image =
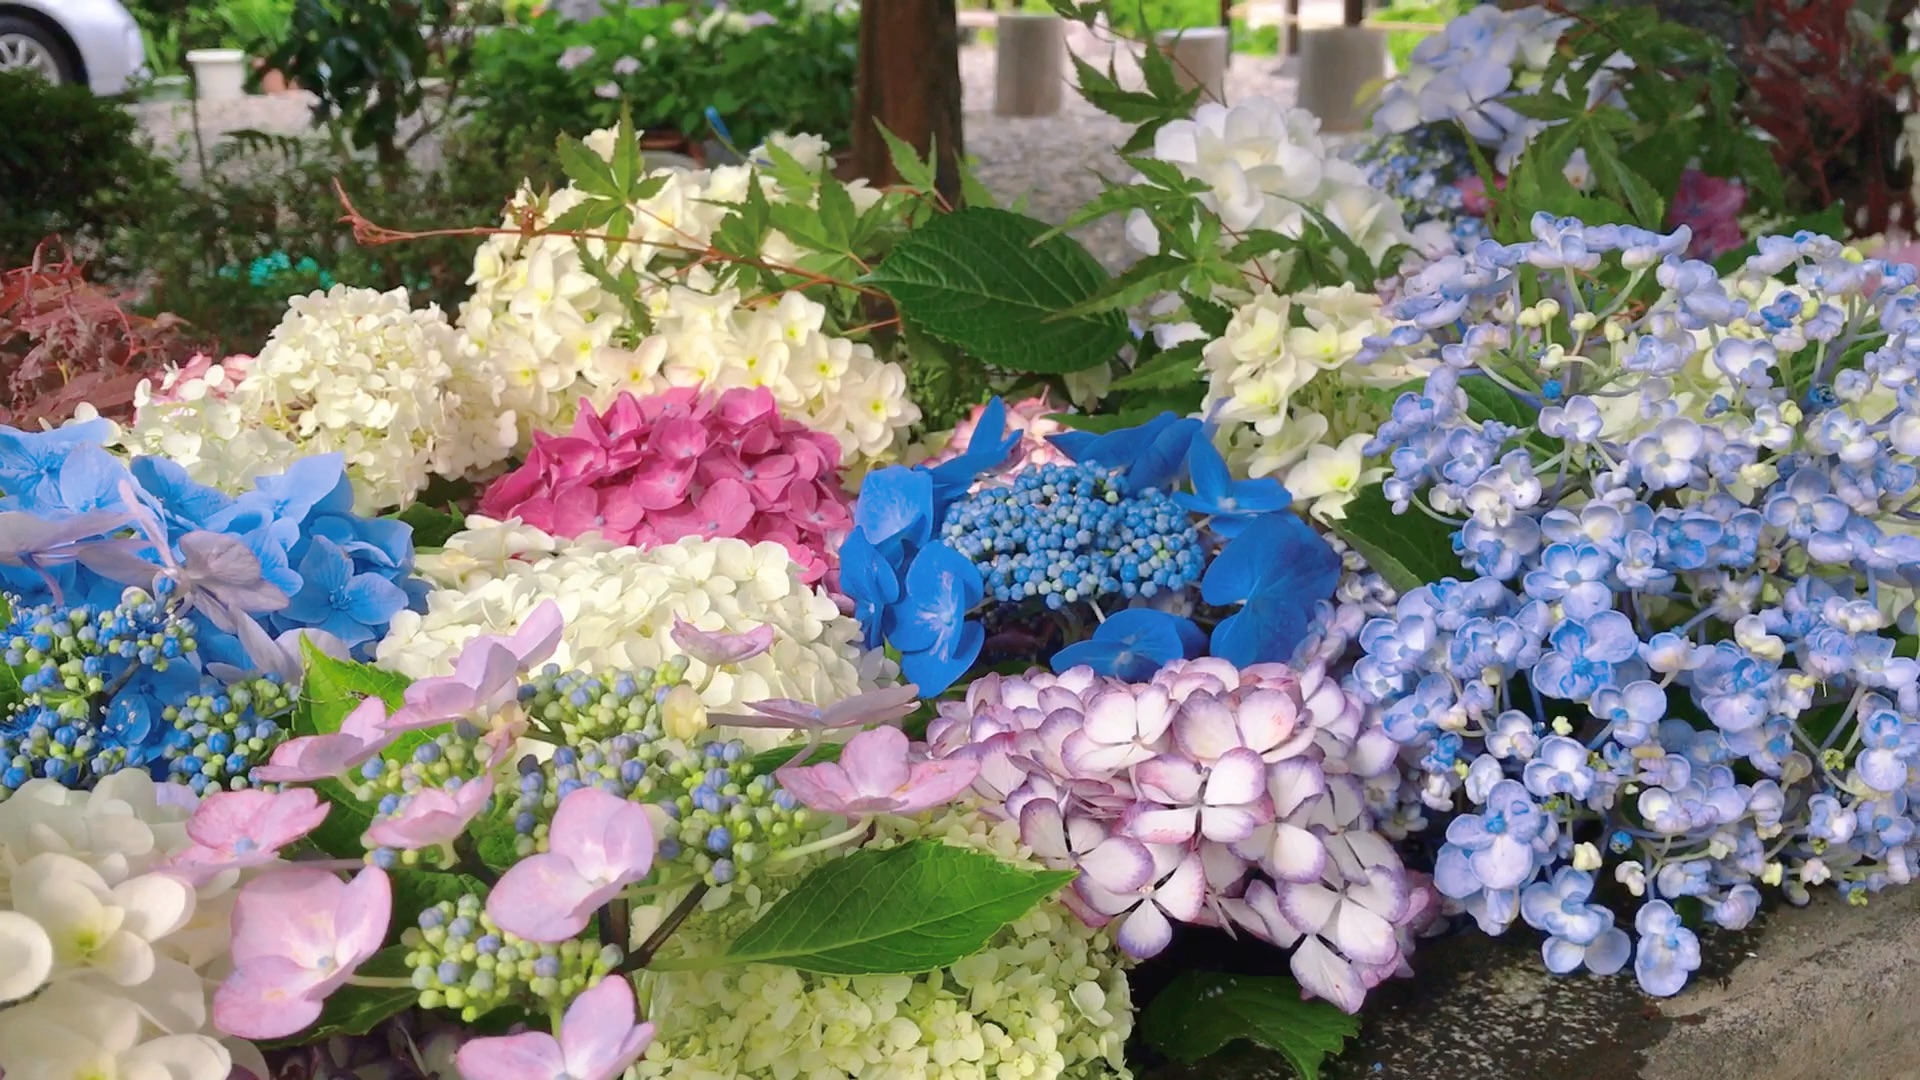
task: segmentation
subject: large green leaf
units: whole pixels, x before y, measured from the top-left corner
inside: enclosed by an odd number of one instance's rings
[[[924,839],[888,849],[863,849],[825,864],[779,901],[720,956],[684,963],[700,966],[715,963],[772,963],[817,973],[846,975],[918,973],[944,967],[977,951],[999,930],[1072,880],[1072,872],[1036,871],[1009,864],[990,855]]]
[[[300,696],[293,713],[291,731],[295,737],[337,732],[347,714],[368,697],[380,697],[391,708],[399,708],[410,680],[404,675],[357,662],[336,660],[303,641],[304,672]],[[360,838],[373,819],[373,807],[356,798],[343,782],[328,779],[314,786],[333,806],[325,821],[309,836],[318,847],[337,858],[358,858],[366,852]],[[417,730],[400,735],[382,755],[389,761],[409,759],[415,748],[432,737]]]
[[[1250,1041],[1281,1054],[1303,1080],[1318,1080],[1321,1064],[1359,1031],[1359,1020],[1322,1001],[1302,1001],[1300,986],[1290,978],[1241,976],[1210,972],[1187,971],[1178,977],[1156,996],[1140,1017],[1140,1034],[1147,1044],[1179,1063],[1194,1063],[1237,1041]]]
[[[1035,243],[1049,228],[1043,221],[992,208],[970,207],[934,218],[902,239],[865,281],[891,297],[902,314],[930,334],[996,367],[1015,372],[1061,373],[1079,370],[1110,360],[1130,339],[1124,314],[1115,310],[1063,318],[1057,316],[1097,295],[1108,280],[1107,273],[1082,245],[1063,234]]]
[[[487,884],[470,875],[419,869],[396,868],[387,872],[391,881],[393,898],[391,924],[391,931],[402,931],[416,926],[420,912],[443,901],[458,901],[463,895],[474,894],[484,898],[489,890]]]
[[[1414,509],[1396,515],[1377,484],[1360,491],[1346,507],[1346,518],[1331,523],[1336,533],[1360,553],[1370,567],[1402,594],[1439,579],[1460,574],[1462,565],[1452,546],[1452,531],[1445,525]]]

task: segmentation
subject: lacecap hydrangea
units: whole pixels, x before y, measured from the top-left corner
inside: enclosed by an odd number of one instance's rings
[[[1799,902],[1830,881],[1854,904],[1914,876],[1920,665],[1911,654],[1920,541],[1912,519],[1920,436],[1920,293],[1913,268],[1866,259],[1824,235],[1772,236],[1728,279],[1682,255],[1690,236],[1535,216],[1532,240],[1435,263],[1387,313],[1398,323],[1368,351],[1440,359],[1423,390],[1402,395],[1371,449],[1392,462],[1387,497],[1448,521],[1465,573],[1414,589],[1360,631],[1351,687],[1376,705],[1386,732],[1416,758],[1428,807],[1453,814],[1435,868],[1435,887],[1494,933],[1521,919],[1546,934],[1545,961],[1554,972],[1633,970],[1647,992],[1672,995],[1700,963],[1699,941],[1680,913],[1692,910],[1729,929],[1747,925],[1768,886]],[[1609,879],[1642,899],[1629,937],[1626,912],[1600,902]]]

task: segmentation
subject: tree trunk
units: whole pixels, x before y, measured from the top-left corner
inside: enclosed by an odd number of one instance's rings
[[[1343,23],[1349,27],[1356,27],[1363,24],[1366,14],[1366,0],[1344,0]]]
[[[880,0],[861,5],[857,86],[851,164],[853,172],[877,186],[897,181],[888,149],[875,124],[881,125],[925,156],[931,143],[938,151],[936,185],[950,203],[959,204],[959,163],[962,157],[962,87],[959,69],[956,0]]]

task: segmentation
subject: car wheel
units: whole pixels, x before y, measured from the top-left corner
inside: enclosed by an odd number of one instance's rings
[[[17,17],[0,15],[0,70],[34,72],[56,85],[77,81],[75,67],[65,47],[49,31],[37,24]]]

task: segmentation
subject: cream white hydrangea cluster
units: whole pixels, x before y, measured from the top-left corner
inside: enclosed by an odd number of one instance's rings
[[[1237,309],[1224,334],[1206,345],[1201,356],[1209,381],[1203,412],[1220,422],[1230,462],[1250,477],[1277,475],[1308,511],[1324,519],[1340,518],[1356,491],[1377,479],[1380,471],[1363,469],[1361,450],[1378,424],[1386,395],[1367,393],[1400,387],[1426,373],[1413,366],[1380,362],[1364,366],[1352,363],[1367,337],[1386,334],[1391,326],[1382,316],[1380,297],[1345,286],[1310,289],[1287,297],[1265,290]]]
[[[467,530],[449,539],[443,551],[419,556],[417,571],[435,584],[424,614],[401,612],[376,651],[379,664],[415,678],[450,673],[463,643],[480,634],[509,634],[544,600],[553,599],[566,619],[562,641],[552,660],[563,668],[613,672],[655,668],[683,652],[669,637],[677,616],[707,631],[744,632],[766,624],[775,628],[775,643],[767,653],[721,671],[691,659],[688,678],[707,710],[740,713],[749,703],[782,697],[825,706],[894,679],[897,670],[881,651],[862,648],[859,625],[823,590],[800,584],[788,552],[777,543],[694,537],[646,550],[609,544],[595,537],[560,539],[520,523],[470,517]],[[760,749],[777,742],[786,732],[753,730],[737,734]]]
[[[1177,165],[1187,176],[1207,182],[1211,190],[1199,196],[1205,206],[1217,213],[1229,234],[1222,241],[1228,245],[1251,230],[1269,230],[1291,238],[1303,235],[1312,225],[1311,208],[1344,232],[1377,264],[1394,248],[1413,241],[1392,196],[1369,185],[1362,168],[1338,156],[1319,134],[1319,120],[1306,110],[1284,105],[1272,98],[1254,98],[1230,108],[1215,102],[1199,106],[1192,119],[1172,122],[1157,131],[1152,157]],[[1145,211],[1134,211],[1127,220],[1128,239],[1145,254],[1158,254],[1161,239]],[[1265,271],[1272,280],[1279,267],[1268,267]]]
[[[1089,1080],[1130,1078],[1122,1050],[1133,1025],[1132,1003],[1121,956],[1105,931],[1090,929],[1057,902],[1047,901],[1001,931],[984,949],[942,971],[921,975],[834,977],[763,965],[698,973],[642,972],[640,988],[659,1035],[630,1076],[642,1080],[701,1080],[722,1076],[751,1080],[986,1080]],[[1040,869],[1020,840],[1017,824],[955,809],[923,824],[886,816],[878,847],[918,836],[932,837]],[[674,936],[670,950],[719,951],[779,897],[773,883],[717,897]],[[647,933],[647,922],[636,912],[635,934]]]
[[[92,792],[75,792],[49,780],[31,780],[0,805],[0,1066],[22,1077],[166,1077],[170,1080],[226,1080],[235,1066],[268,1076],[265,1062],[253,1045],[210,1033],[208,998],[226,959],[236,872],[230,872],[198,888],[158,868],[168,856],[190,845],[184,826],[191,806],[177,801],[187,789],[156,784],[141,770],[125,770],[106,776]]]
[[[846,464],[857,469],[885,456],[919,417],[900,366],[879,359],[870,347],[823,332],[825,308],[802,295],[788,294],[775,303],[744,305],[737,291],[715,289],[712,275],[689,258],[706,247],[731,206],[744,200],[756,174],[745,164],[693,171],[658,170],[664,185],[634,208],[630,243],[585,242],[586,253],[616,274],[632,269],[654,325],[641,341],[622,300],[600,284],[573,237],[498,235],[480,247],[471,279],[476,291],[460,313],[460,327],[500,380],[504,407],[517,412],[523,444],[533,430],[561,431],[569,425],[582,397],[603,408],[622,390],[644,395],[677,386],[769,387],[784,414],[839,439]],[[531,213],[537,222],[549,222],[590,197],[571,185],[552,194],[542,208],[529,188],[508,209],[508,223],[517,226]],[[823,162],[827,144],[813,136],[783,139],[780,145],[810,170]],[[789,239],[775,231],[765,238],[761,256],[774,265],[792,265],[803,254]],[[855,207],[864,212],[881,195],[857,181],[847,187]],[[615,133],[603,130],[585,140],[590,148],[610,157]],[[788,198],[776,182],[761,176],[758,182],[769,201]]]
[[[316,453],[343,452],[361,514],[408,505],[435,475],[458,478],[485,469],[506,457],[515,444],[514,417],[503,410],[489,374],[462,353],[469,347],[436,306],[414,310],[404,288],[386,292],[336,285],[330,290],[290,299],[288,312],[259,354],[238,373],[218,364],[196,374],[140,388],[134,422],[121,439],[126,451],[171,457],[202,483],[229,490],[245,489],[256,476],[281,473],[296,460]]]

